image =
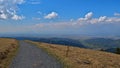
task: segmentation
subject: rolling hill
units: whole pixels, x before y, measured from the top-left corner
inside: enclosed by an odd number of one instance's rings
[[[115,39],[101,38],[92,38],[94,39],[89,39],[80,41],[82,44],[88,48],[92,49],[99,50],[103,49],[104,51],[109,52],[115,53],[116,48],[120,48],[120,40],[119,39],[115,40]]]
[[[16,39],[21,40],[30,40],[40,42],[50,43],[55,44],[59,44],[68,46],[72,46],[77,47],[90,49],[99,50],[103,49],[105,51],[114,53],[115,52],[115,48],[120,48],[120,39],[108,38],[93,38],[95,37],[91,38],[84,38],[86,39],[82,38],[78,39],[74,39],[70,38],[72,39],[66,38],[41,38],[27,37],[16,37]]]

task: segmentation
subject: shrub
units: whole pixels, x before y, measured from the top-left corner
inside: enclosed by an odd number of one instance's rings
[[[120,48],[116,48],[116,54],[120,54]]]

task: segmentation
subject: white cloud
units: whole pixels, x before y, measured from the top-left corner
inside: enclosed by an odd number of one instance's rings
[[[14,0],[10,1],[13,2],[15,4],[21,4],[25,2],[24,0]]]
[[[75,27],[73,26],[77,27],[74,25],[80,26],[80,24],[76,24],[75,22],[58,22],[54,23],[43,23],[35,24],[34,27],[37,28],[61,28],[72,27],[70,26]]]
[[[103,24],[116,23],[120,23],[120,18],[118,17],[113,17],[101,16],[97,18],[92,18],[93,14],[92,12],[88,13],[82,18],[77,19],[79,20],[70,19],[70,21],[63,22],[49,23],[42,23],[34,25],[36,28],[55,28],[53,27],[58,28],[65,28],[68,27],[66,28],[71,27],[77,28],[80,27],[84,25],[93,24]]]
[[[110,23],[115,23],[118,22],[116,23],[120,22],[120,18],[114,17],[110,17],[106,19],[105,22]]]
[[[26,17],[22,16],[15,15],[11,18],[14,20],[21,20],[25,18]]]
[[[84,18],[79,18],[78,20],[82,22],[85,21],[90,20],[92,18],[93,14],[94,13],[90,12],[86,14]]]
[[[0,13],[0,19],[7,19],[7,15],[6,15],[2,13],[1,15]]]
[[[87,20],[92,18],[93,14],[94,13],[90,12],[85,15],[85,19]]]
[[[52,12],[50,13],[43,18],[48,19],[53,19],[57,17],[58,15],[58,13],[54,12]]]
[[[92,24],[101,23],[113,23],[120,22],[120,18],[114,17],[101,16],[98,18],[92,18],[93,14],[94,13],[90,12],[86,14],[84,18],[79,18],[78,21],[80,23],[88,23]]]
[[[114,16],[120,16],[120,13],[114,13]]]
[[[15,19],[15,17],[16,17],[16,19],[22,19],[22,18],[20,18],[20,16],[17,15],[18,6],[17,6],[18,4],[23,4],[25,2],[24,0],[0,0],[0,19],[11,19],[14,18]],[[16,16],[15,16],[16,15]]]
[[[100,22],[102,22],[106,20],[108,18],[106,16],[102,16],[97,20]]]

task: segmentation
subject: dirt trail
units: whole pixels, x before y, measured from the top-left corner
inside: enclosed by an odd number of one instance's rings
[[[56,59],[52,57],[42,50],[43,49],[38,48],[32,44],[27,43],[23,41],[20,41],[20,46],[19,51],[17,55],[12,62],[10,66],[10,68],[62,68],[62,66]]]

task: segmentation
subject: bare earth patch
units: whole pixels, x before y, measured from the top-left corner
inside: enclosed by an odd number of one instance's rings
[[[10,63],[12,59],[15,54],[16,51],[18,47],[18,41],[14,39],[0,38],[0,68],[8,68]]]
[[[62,62],[65,64],[65,68],[120,68],[120,55],[115,54],[111,53],[104,52],[100,51],[97,51],[86,49],[74,47],[70,47],[67,58],[66,56],[67,46],[60,45],[50,44],[37,42],[27,41],[32,43],[35,44],[41,48],[42,48],[49,53],[56,57]]]

